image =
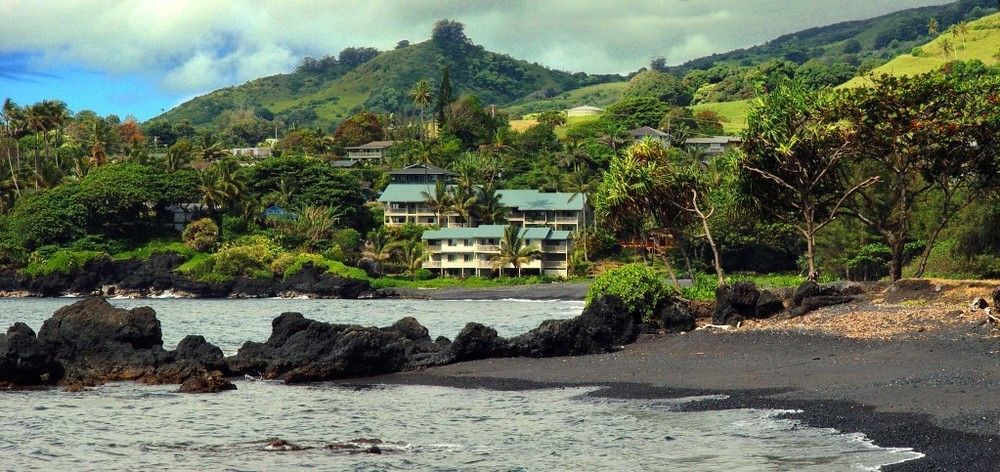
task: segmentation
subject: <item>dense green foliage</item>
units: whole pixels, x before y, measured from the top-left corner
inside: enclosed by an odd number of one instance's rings
[[[661,301],[670,296],[670,292],[657,273],[647,266],[642,264],[630,264],[606,272],[595,279],[588,290],[585,303],[590,304],[594,299],[604,296],[615,296],[621,299],[626,309],[633,313],[639,313],[644,321],[649,321],[654,315]]]

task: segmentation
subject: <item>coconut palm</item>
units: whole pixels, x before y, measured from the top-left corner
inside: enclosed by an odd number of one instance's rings
[[[388,232],[384,227],[370,231],[364,245],[363,256],[364,257],[380,263],[387,261],[392,257],[392,250],[393,248],[391,238]]]
[[[219,162],[215,167],[217,168],[218,184],[223,193],[226,195],[227,203],[232,207],[236,207],[246,190],[246,180],[243,174],[239,173],[239,164],[234,160],[230,159],[226,159]]]
[[[193,148],[189,141],[185,140],[180,140],[168,148],[164,158],[164,167],[169,172],[175,172],[190,163],[193,158]]]
[[[23,121],[22,117],[23,113],[22,109],[16,105],[13,101],[8,98],[4,101],[0,114],[0,119],[3,125],[3,133],[2,135],[5,139],[4,147],[6,151],[7,162],[11,177],[12,184],[16,195],[20,196],[21,192],[18,177],[20,169],[20,149],[18,138],[22,131]]]
[[[947,38],[942,38],[939,44],[942,54],[946,58],[950,58],[955,51],[954,44]]]
[[[477,201],[475,214],[478,221],[483,224],[495,224],[505,222],[510,209],[502,203],[500,194],[490,183],[477,189]]]
[[[932,17],[928,21],[927,26],[928,30],[928,34],[933,36],[939,34],[939,23],[937,19]]]
[[[423,243],[418,240],[408,239],[395,244],[394,247],[400,258],[406,268],[406,272],[414,279],[416,278],[416,273],[422,266],[423,262],[427,259],[429,255]]]
[[[198,143],[198,149],[197,153],[200,160],[207,162],[212,162],[223,158],[228,155],[228,152],[224,150],[219,142],[215,140],[213,136],[209,133],[205,133],[201,137]]]
[[[561,166],[567,169],[573,169],[579,166],[590,166],[593,162],[592,158],[586,148],[580,140],[572,140],[565,143],[563,149],[555,155]]]
[[[447,186],[443,180],[436,181],[433,194],[431,194],[426,191],[422,191],[421,194],[429,208],[435,212],[437,225],[441,227],[445,227],[443,216],[444,212],[449,209],[452,203],[452,195]]]
[[[499,270],[501,274],[506,266],[513,266],[516,270],[519,278],[521,275],[523,266],[541,257],[541,253],[538,247],[534,245],[526,245],[523,237],[521,228],[509,224],[505,229],[499,245],[499,253],[494,256],[492,261],[494,270]]]
[[[410,97],[414,104],[420,110],[421,132],[421,140],[425,142],[427,135],[426,124],[424,114],[427,107],[431,104],[433,97],[432,88],[428,80],[421,80],[415,84],[414,88],[410,93]]]
[[[215,211],[226,203],[227,195],[220,182],[219,170],[215,167],[210,167],[199,172],[198,190],[202,195],[201,203],[211,212]]]
[[[49,121],[44,109],[40,103],[24,108],[24,122],[26,129],[35,135],[35,146],[33,160],[33,169],[36,174],[41,173],[41,157],[40,140],[44,134],[49,130]]]
[[[582,199],[582,217],[581,226],[585,232],[587,228],[587,208],[590,194],[596,190],[599,182],[597,178],[587,169],[581,166],[576,168],[574,172],[566,175],[564,181],[564,189],[570,193],[569,202],[572,202],[578,198]],[[587,238],[583,237],[583,242],[584,260],[589,262],[589,257],[587,249]]]
[[[456,214],[463,221],[463,226],[468,227],[473,225],[478,198],[474,189],[465,189],[456,186],[451,189],[450,205],[449,208],[451,212]]]

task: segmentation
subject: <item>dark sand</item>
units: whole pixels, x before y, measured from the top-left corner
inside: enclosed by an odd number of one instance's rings
[[[394,289],[401,297],[406,298],[441,300],[490,300],[513,299],[536,300],[584,300],[589,284],[585,282],[566,282],[564,283],[555,283],[533,284],[485,288],[470,288],[452,287],[431,289],[399,288]]]
[[[975,326],[962,330],[940,331],[913,338],[889,341],[852,339],[822,334],[764,331],[713,332],[702,330],[686,334],[645,338],[617,353],[567,358],[533,359],[490,359],[367,379],[363,383],[426,384],[471,388],[519,389],[588,385],[605,386],[596,395],[630,398],[655,398],[726,393],[729,399],[691,403],[689,409],[762,408],[793,409],[805,411],[793,416],[817,427],[832,427],[844,432],[862,432],[882,447],[911,447],[927,456],[922,459],[889,467],[885,470],[1000,471],[1000,339],[983,336]]]

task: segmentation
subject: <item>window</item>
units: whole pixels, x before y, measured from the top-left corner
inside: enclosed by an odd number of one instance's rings
[[[455,244],[453,239],[449,239],[448,241],[448,245],[450,246],[454,246]]]
[[[470,255],[467,254],[463,256],[463,261],[465,262],[469,262],[470,260]]]

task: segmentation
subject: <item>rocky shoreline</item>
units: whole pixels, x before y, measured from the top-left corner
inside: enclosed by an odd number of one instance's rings
[[[337,277],[311,265],[306,266],[293,276],[283,279],[237,277],[227,281],[211,282],[192,280],[175,271],[185,260],[177,254],[157,254],[144,261],[96,259],[88,262],[79,270],[68,274],[57,272],[44,276],[32,277],[13,271],[0,272],[0,296],[46,297],[75,296],[135,297],[140,298],[168,294],[172,296],[188,298],[267,298],[276,297],[293,298],[303,296],[314,298],[380,298],[396,296],[395,291],[375,290],[367,281]]]

